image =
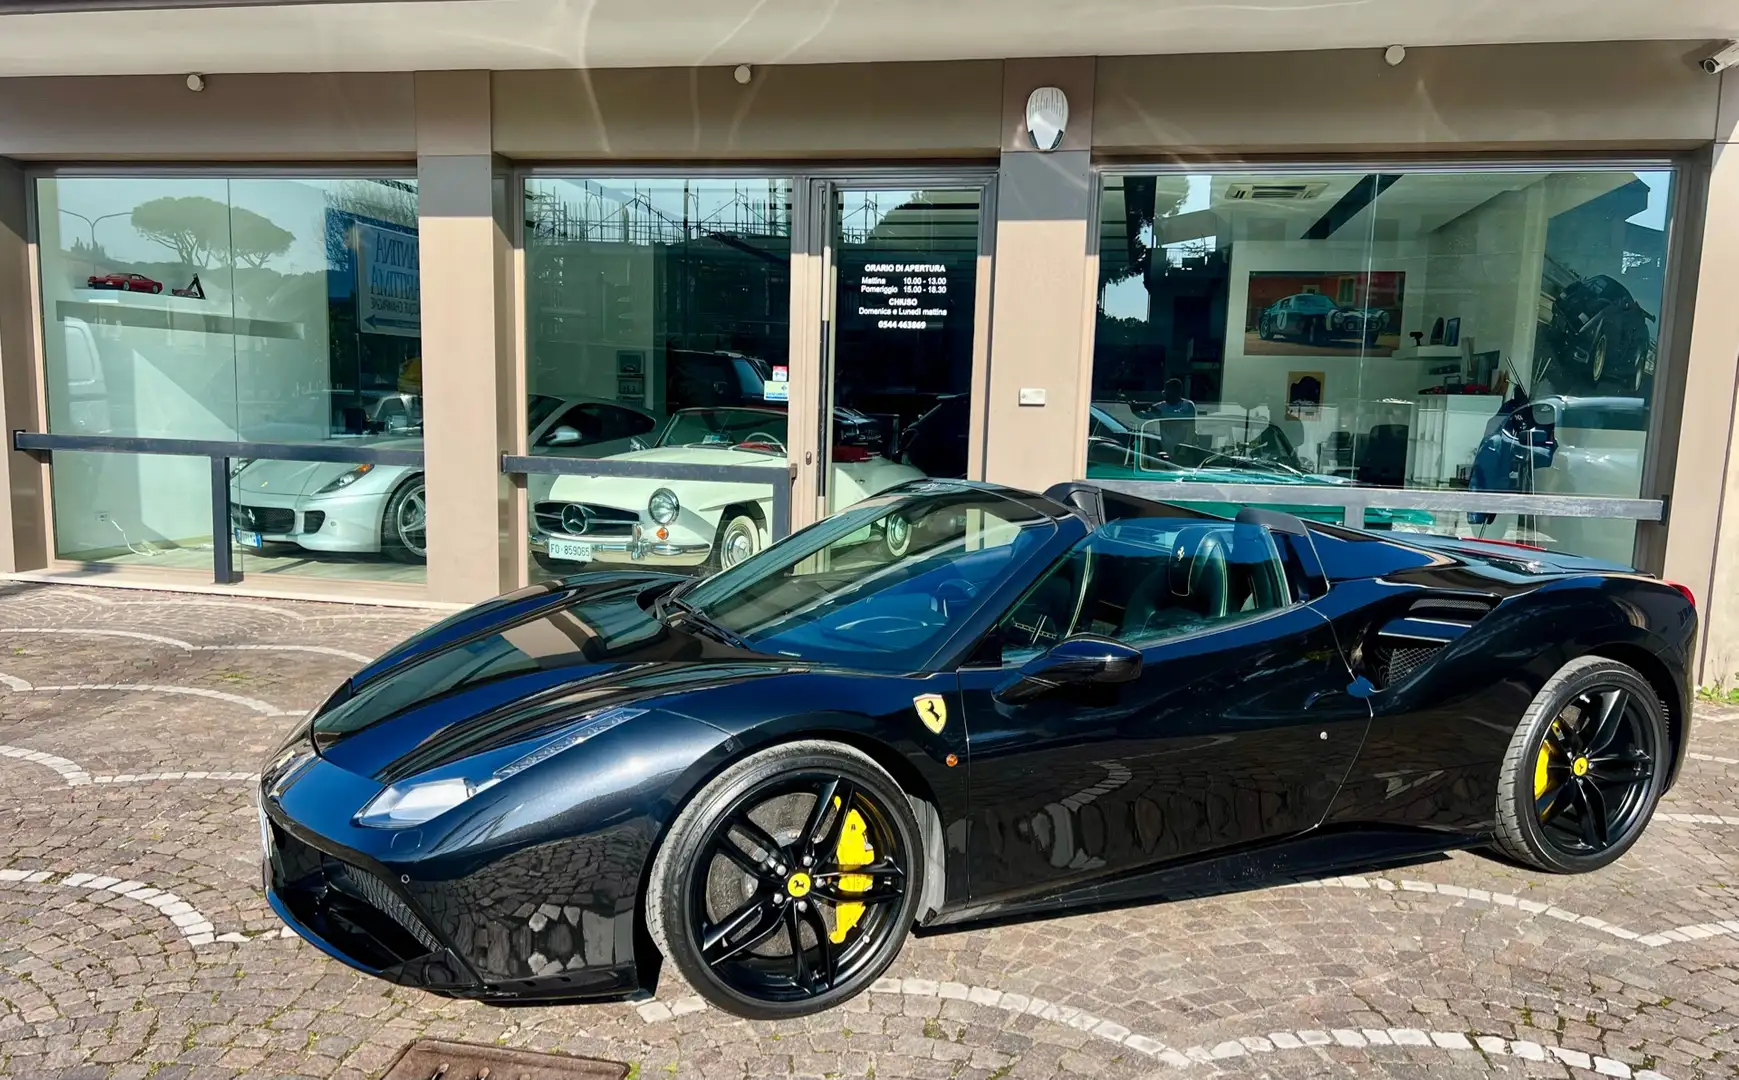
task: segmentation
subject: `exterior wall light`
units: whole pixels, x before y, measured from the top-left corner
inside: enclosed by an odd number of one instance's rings
[[[1035,89],[1029,96],[1026,109],[1026,123],[1029,136],[1035,148],[1041,151],[1053,151],[1060,145],[1066,129],[1069,115],[1068,101],[1063,91],[1056,87],[1047,86]]]

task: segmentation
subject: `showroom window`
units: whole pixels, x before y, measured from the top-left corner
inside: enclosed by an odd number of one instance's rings
[[[417,199],[415,180],[380,177],[50,176],[35,183],[50,434],[421,450],[423,441]],[[105,452],[55,451],[52,476],[56,553],[62,559],[185,569],[209,569],[215,544],[230,546],[234,567],[244,573],[423,583],[427,541],[421,466],[260,458],[232,460],[229,478],[230,530],[213,537],[211,471],[208,458]]]
[[[792,182],[761,177],[579,179],[531,176],[525,183],[527,446],[532,456],[558,456],[598,463],[597,472],[533,473],[527,476],[532,577],[628,562],[686,570],[735,564],[772,540],[774,485],[786,477]],[[737,470],[722,480],[704,473],[707,466],[766,471],[767,481]]]
[[[1535,493],[1635,500],[1639,495],[1654,393],[1674,178],[1670,168],[1502,168],[1371,171],[1105,174],[1099,198],[1099,285],[1086,475],[1099,479],[1261,485],[1268,500],[1276,487],[1346,486],[1490,494],[1489,511],[1384,508],[1378,497],[1365,512],[1364,525],[1523,542],[1628,563],[1634,551],[1635,520],[1504,513],[1500,496]],[[1301,491],[1294,512],[1340,521],[1340,510]]]

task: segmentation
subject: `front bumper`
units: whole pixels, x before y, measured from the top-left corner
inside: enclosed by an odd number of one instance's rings
[[[264,544],[293,544],[312,551],[365,554],[380,552],[380,529],[385,500],[377,494],[327,497],[287,496],[231,489],[231,538],[240,543],[237,533],[257,532]]]
[[[594,562],[612,564],[642,564],[656,566],[695,566],[704,563],[711,553],[710,543],[681,543],[655,540],[644,537],[597,539],[589,537],[561,536],[557,538],[591,544]],[[548,558],[548,535],[533,533],[529,542],[532,550]],[[553,559],[549,560],[582,569],[587,563]]]
[[[451,997],[496,1001],[582,1001],[619,997],[640,988],[634,936],[637,905],[614,896],[602,877],[557,873],[543,861],[558,856],[568,868],[605,866],[598,838],[563,841],[534,850],[541,872],[527,873],[520,856],[508,855],[480,866],[469,860],[451,866],[439,859],[393,859],[393,847],[418,841],[416,830],[389,831],[356,827],[342,809],[370,798],[379,785],[318,759],[282,794],[262,789],[263,875],[267,902],[289,928],[333,959],[382,980]]]

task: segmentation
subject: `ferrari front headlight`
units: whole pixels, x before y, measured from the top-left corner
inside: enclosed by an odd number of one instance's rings
[[[494,777],[478,783],[460,776],[420,782],[410,781],[391,785],[372,799],[355,818],[357,824],[368,827],[394,829],[420,825],[460,805],[475,795],[498,782]]]
[[[376,467],[371,463],[362,463],[336,478],[319,489],[315,494],[325,494],[335,492],[346,488],[371,472]]]
[[[657,524],[667,525],[674,521],[680,510],[680,503],[676,494],[667,488],[659,488],[651,496],[648,503],[648,514]]]

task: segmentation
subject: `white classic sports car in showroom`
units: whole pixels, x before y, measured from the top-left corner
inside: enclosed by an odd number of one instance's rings
[[[647,464],[749,466],[768,469],[766,484],[578,475],[557,476],[546,499],[534,502],[530,544],[541,565],[552,571],[577,570],[582,564],[638,562],[674,566],[732,566],[769,544],[773,485],[786,479],[788,418],[781,408],[746,406],[681,409],[670,416],[653,447],[612,456],[609,460]],[[848,410],[836,409],[828,509],[835,511],[908,481],[926,478],[919,469],[890,460],[880,452],[873,422]],[[887,537],[889,543],[906,543],[910,537]]]
[[[401,562],[421,563],[426,560],[426,503],[423,470],[410,466],[333,463],[259,459],[241,462],[231,471],[231,527],[237,545],[259,551],[270,545],[291,544],[312,551],[357,554],[381,553]],[[532,453],[601,457],[637,446],[642,435],[649,439],[658,422],[643,411],[616,403],[533,396],[528,409]],[[423,437],[419,426],[390,427],[387,433],[332,442],[378,449],[422,449]],[[544,497],[553,476],[532,476],[527,478],[533,499]]]

